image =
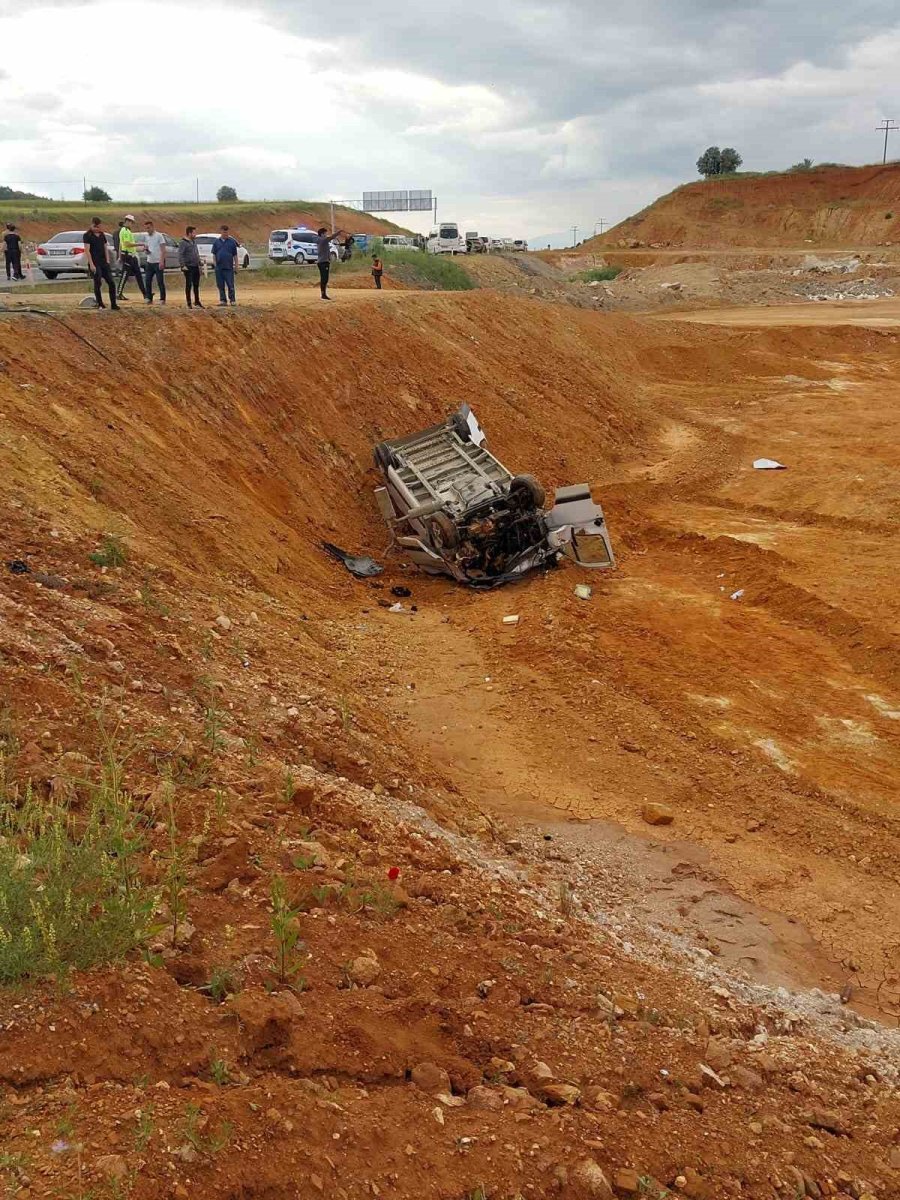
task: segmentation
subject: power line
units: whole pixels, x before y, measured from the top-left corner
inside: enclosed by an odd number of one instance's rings
[[[886,164],[887,159],[888,137],[890,132],[895,131],[900,127],[893,119],[883,119],[882,123],[875,130],[884,133],[884,146],[883,163]]]
[[[606,225],[610,223],[605,219],[598,219],[594,224],[594,235],[597,236],[597,228],[599,224],[600,229],[599,230],[601,236],[603,234],[605,224]]]

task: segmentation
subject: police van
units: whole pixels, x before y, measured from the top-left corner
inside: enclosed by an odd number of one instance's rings
[[[275,263],[291,261],[299,265],[317,262],[317,232],[304,227],[294,229],[283,229],[272,231],[269,236],[268,247],[268,258]],[[331,261],[338,261],[340,254],[338,248],[332,243],[330,249]]]

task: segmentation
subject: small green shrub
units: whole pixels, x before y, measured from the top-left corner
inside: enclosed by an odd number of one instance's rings
[[[623,269],[622,267],[614,266],[606,266],[608,267],[590,269],[579,273],[574,277],[575,281],[589,282],[606,282],[616,279]]]
[[[231,971],[227,968],[218,967],[213,969],[209,982],[200,989],[206,991],[215,1002],[221,1004],[230,996],[239,990]]]
[[[101,567],[122,567],[127,561],[127,550],[121,537],[116,534],[106,534],[102,540],[98,549],[89,555],[89,560],[95,565]]]
[[[296,986],[300,991],[306,986],[302,974],[302,961],[306,945],[301,941],[298,921],[300,910],[289,905],[284,879],[275,876],[271,884],[272,915],[270,922],[276,946],[275,967],[274,975],[281,986]]]
[[[8,792],[0,797],[0,985],[28,978],[51,976],[64,977],[69,971],[119,959],[146,940],[157,897],[140,879],[138,858],[143,848],[142,834],[128,795],[115,781],[107,780],[92,793],[85,812],[74,812],[66,802],[40,801],[28,790],[23,801]]]

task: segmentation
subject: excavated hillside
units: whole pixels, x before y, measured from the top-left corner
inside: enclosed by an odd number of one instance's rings
[[[726,330],[587,312],[485,292],[398,293],[371,302],[199,312],[0,314],[0,1180],[9,1196],[199,1200],[396,1197],[400,1200],[584,1200],[605,1197],[771,1200],[831,1196],[890,1200],[900,1192],[900,816],[900,662],[897,637],[898,335],[862,328]],[[619,567],[604,576],[567,565],[486,595],[420,576],[390,549],[372,497],[371,444],[439,420],[467,400],[502,460],[553,485],[589,480],[606,507]],[[81,858],[68,892],[52,873],[69,839],[107,846],[95,877]],[[381,560],[383,575],[359,582],[321,549],[323,539]],[[99,945],[90,932],[137,911],[131,937]],[[759,453],[781,458],[788,471],[753,471]],[[74,968],[59,979],[45,977],[60,957]],[[101,899],[121,879],[113,914]]]
[[[585,249],[652,247],[657,248],[740,248],[797,247],[858,248],[897,244],[900,236],[900,163],[859,167],[826,167],[767,175],[740,175],[685,184],[586,244]]]
[[[152,219],[159,229],[179,237],[186,225],[193,224],[201,231],[216,232],[223,222],[252,249],[266,248],[270,231],[280,228],[331,226],[332,208],[328,202],[289,201],[217,203],[211,204],[120,203],[110,204],[33,204],[22,202],[2,201],[0,205],[0,220],[14,222],[26,242],[40,243],[61,230],[79,230],[88,226],[91,216],[99,215],[105,220],[107,231],[112,232],[123,215],[131,212],[136,218],[136,229],[140,230],[147,219]],[[408,232],[394,223],[353,209],[335,205],[333,211],[335,225],[351,232],[378,234]]]

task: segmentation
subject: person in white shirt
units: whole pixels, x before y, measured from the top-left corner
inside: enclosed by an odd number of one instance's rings
[[[166,305],[165,262],[166,247],[164,235],[156,230],[152,221],[145,221],[147,258],[145,274],[146,297],[145,302],[149,304],[153,304],[153,284],[154,278],[158,278],[160,303]]]

